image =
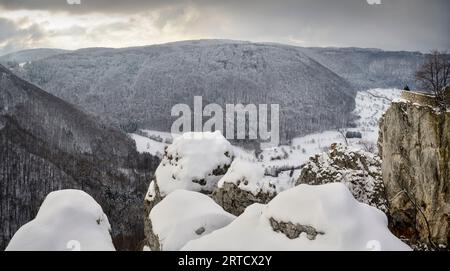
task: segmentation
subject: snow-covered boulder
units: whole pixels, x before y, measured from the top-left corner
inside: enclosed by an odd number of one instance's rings
[[[160,165],[155,172],[156,179],[161,195],[164,196],[177,189],[183,189],[193,191],[199,191],[212,192],[220,178],[225,174],[233,159],[233,151],[232,146],[223,136],[219,130],[215,132],[194,132],[186,133],[181,136],[176,138],[172,144],[167,148]]]
[[[160,164],[155,173],[155,184],[158,188],[158,192],[163,198],[174,190],[181,189],[200,192],[212,192],[220,178],[225,174],[233,159],[233,150],[232,146],[223,136],[219,130],[215,132],[189,132],[175,138],[174,142],[166,148],[164,156]],[[150,188],[146,198],[151,201],[154,196],[155,187]]]
[[[387,219],[385,214],[379,210],[366,204],[358,202],[352,195],[346,186],[340,183],[334,183],[323,185],[307,185],[303,184],[280,193],[266,205],[256,204],[249,206],[242,215],[235,219],[231,224],[208,235],[187,243],[181,250],[375,250],[410,250],[410,248],[393,235],[387,227]]]
[[[227,211],[235,215],[239,215],[244,212],[245,208],[255,203],[267,204],[276,194],[276,187],[271,181],[264,176],[265,170],[261,165],[253,162],[241,159],[235,159],[232,163],[226,174],[220,180],[216,189],[213,194],[213,199]]]
[[[201,193],[184,190],[176,190],[168,195],[151,210],[149,217],[149,224],[146,228],[146,236],[147,246],[152,250],[178,250],[189,241],[199,238],[227,225],[236,218],[225,211],[209,197]]]
[[[387,202],[385,196],[385,190],[382,178],[381,166],[381,162],[380,158],[372,153],[346,146],[342,144],[332,144],[329,151],[311,157],[302,170],[299,178],[296,184],[307,184],[316,185],[336,182],[340,182],[346,185],[357,200],[375,207],[385,212],[388,212]]]
[[[110,234],[110,224],[100,205],[88,194],[79,190],[61,190],[49,193],[43,202],[35,219],[22,226],[14,235],[6,249],[6,250],[47,251],[82,250],[86,251],[95,250],[105,250],[110,251],[115,250]]]
[[[232,145],[224,138],[220,131],[214,132],[189,132],[175,138],[172,144],[167,147],[163,158],[155,173],[155,179],[150,183],[149,188],[144,201],[145,219],[145,224],[148,224],[148,216],[152,208],[166,196],[175,190],[180,189],[205,193],[210,194],[217,187],[217,183],[220,179],[227,171],[234,157]]]

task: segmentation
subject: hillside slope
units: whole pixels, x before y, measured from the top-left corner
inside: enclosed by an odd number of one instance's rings
[[[348,82],[303,53],[298,47],[280,45],[218,40],[202,40],[181,42],[143,47],[118,49],[96,48],[84,49],[39,60],[24,66],[20,73],[27,79],[53,94],[63,99],[103,116],[111,117],[118,124],[127,126],[131,121],[141,127],[168,131],[173,120],[170,113],[172,106],[179,103],[185,103],[192,106],[194,95],[203,96],[203,103],[217,103],[221,105],[228,103],[279,104],[282,111],[280,124],[283,139],[341,125],[346,122],[354,106],[355,90]]]
[[[140,155],[136,152],[133,141],[120,131],[111,128],[62,100],[51,95],[16,76],[0,64],[0,215],[1,223],[0,249],[3,249],[16,230],[35,216],[42,200],[51,191],[68,188],[81,189],[92,195],[103,207],[111,222],[113,230],[113,238],[118,249],[134,248],[141,239],[143,228],[138,219],[142,212],[141,203],[154,167],[158,162],[149,155]]]
[[[67,50],[58,49],[44,48],[39,48],[37,49],[31,49],[15,52],[0,56],[0,63],[4,65],[8,65],[20,64],[37,60],[68,52]]]
[[[418,52],[386,51],[375,49],[349,48],[304,48],[303,50],[306,54],[314,59],[340,76],[348,80],[359,90],[365,90],[373,88],[402,88],[406,83],[411,88],[416,88],[415,84],[414,73],[424,60],[424,55]]]

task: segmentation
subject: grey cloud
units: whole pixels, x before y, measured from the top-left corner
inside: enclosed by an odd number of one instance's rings
[[[13,37],[19,33],[19,31],[16,26],[13,22],[2,18],[0,18],[0,43],[1,43]]]
[[[38,10],[63,11],[76,13],[97,12],[116,12],[120,13],[137,12],[146,9],[158,8],[182,2],[187,3],[190,1],[176,0],[152,0],[148,1],[144,0],[80,0],[80,4],[68,4],[76,1],[72,0],[70,1],[66,0],[0,0],[0,7],[11,10]]]
[[[34,24],[28,27],[24,28],[20,28],[11,21],[0,17],[0,44],[4,45],[0,50],[0,55],[16,50],[20,49],[27,48],[29,44],[40,39],[44,37],[44,33],[38,25]]]
[[[303,41],[298,45],[309,46],[340,46],[373,47],[395,50],[416,50],[427,51],[433,48],[450,50],[450,43],[448,26],[450,25],[450,0],[381,0],[382,5],[369,5],[366,0],[287,0],[283,1],[263,0],[231,0],[227,1],[199,0],[82,0],[80,5],[68,5],[66,0],[0,0],[0,7],[7,10],[36,10],[63,11],[73,14],[96,12],[105,13],[117,13],[136,15],[151,11],[157,12],[160,16],[154,21],[155,27],[162,28],[169,23],[178,23],[177,19],[184,16],[187,7],[194,8],[201,16],[186,29],[205,38],[224,38],[278,42]],[[210,22],[211,17],[215,19],[214,24]]]

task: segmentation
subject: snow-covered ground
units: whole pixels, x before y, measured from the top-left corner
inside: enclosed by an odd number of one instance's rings
[[[282,183],[280,187],[286,187],[293,186],[300,173],[299,167],[308,161],[309,157],[323,152],[329,149],[332,143],[338,143],[347,144],[350,146],[367,151],[377,153],[378,127],[378,122],[393,100],[400,97],[401,90],[397,89],[372,89],[365,91],[359,91],[355,99],[355,106],[354,113],[357,118],[355,122],[355,127],[336,130],[327,131],[311,134],[293,139],[291,144],[263,150],[258,158],[268,172],[275,170],[294,168],[294,172],[285,171],[277,177],[277,181]],[[345,138],[346,131],[353,132],[361,132],[361,138]]]
[[[355,99],[356,106],[355,107],[354,114],[360,117],[356,122],[357,127],[349,130],[354,131],[360,131],[362,134],[362,141],[376,144],[378,137],[378,121],[393,101],[401,96],[402,89],[372,89],[371,90],[363,91],[358,93]],[[362,144],[356,140],[351,141],[358,146]]]
[[[399,98],[402,90],[396,89],[372,89],[365,91],[359,91],[355,99],[355,108],[354,113],[357,118],[355,122],[356,127],[324,132],[311,134],[293,139],[291,145],[281,146],[275,148],[263,150],[261,158],[263,162],[267,163],[268,166],[273,165],[277,166],[284,165],[288,165],[295,166],[308,160],[308,158],[329,148],[332,143],[341,143],[345,144],[344,134],[348,131],[361,133],[361,138],[347,138],[348,145],[367,150],[370,144],[376,146],[378,138],[378,121],[394,99]]]
[[[155,140],[141,135],[130,133],[132,134],[129,134],[131,138],[135,141],[137,150],[142,153],[149,153],[158,157],[162,157],[165,148],[168,144],[161,142]]]

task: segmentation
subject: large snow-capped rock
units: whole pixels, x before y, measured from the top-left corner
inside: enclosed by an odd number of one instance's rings
[[[264,168],[259,164],[254,162],[241,159],[235,159],[232,163],[226,174],[221,178],[216,189],[213,194],[213,199],[227,211],[235,215],[239,215],[244,212],[245,208],[254,203],[268,203],[276,194],[276,185],[264,176],[265,172]]]
[[[232,145],[224,138],[220,131],[214,132],[190,132],[176,137],[171,145],[166,148],[163,158],[155,173],[155,178],[150,184],[144,201],[145,231],[149,233],[148,228],[150,224],[149,217],[150,212],[155,205],[172,192],[179,189],[200,192],[208,194],[212,193],[221,177],[226,173],[234,157]]]
[[[151,210],[149,217],[149,225],[146,225],[146,244],[153,250],[170,250],[168,251],[178,250],[189,241],[199,238],[227,225],[236,217],[226,212],[209,197],[201,193],[184,190],[176,190],[166,197]]]
[[[386,213],[388,210],[381,170],[381,159],[372,153],[341,144],[332,144],[329,151],[311,157],[302,170],[299,178],[296,184],[307,184],[316,185],[336,182],[340,182],[346,185],[357,200],[375,207]]]
[[[231,224],[208,235],[187,243],[181,250],[374,250],[411,250],[408,246],[395,237],[387,228],[387,219],[384,213],[377,209],[354,199],[347,187],[339,182],[325,185],[307,185],[303,184],[280,193],[266,205],[256,204],[249,206],[242,215],[237,218]]]
[[[100,205],[88,194],[80,190],[60,190],[48,194],[41,206],[38,213],[34,219],[20,228],[14,235],[6,249],[12,251],[18,250],[37,251],[92,250],[115,250],[110,234],[111,228],[107,217],[104,213]]]
[[[223,136],[219,130],[215,132],[192,132],[186,133],[176,138],[172,144],[166,149],[165,154],[160,164],[155,173],[155,179],[162,197],[177,189],[183,189],[192,191],[207,192],[212,192],[220,178],[225,174],[231,163],[233,158],[233,151],[232,146]]]

